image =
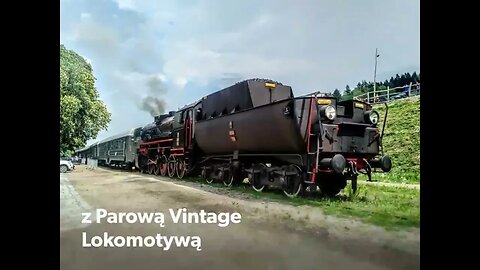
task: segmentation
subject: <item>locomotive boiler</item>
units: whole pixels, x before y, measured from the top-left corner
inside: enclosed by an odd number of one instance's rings
[[[143,142],[147,142],[160,139],[168,138],[171,136],[173,119],[174,111],[172,111],[167,114],[160,115],[155,117],[153,122],[148,124],[141,129],[140,136]]]
[[[291,87],[271,80],[251,79],[236,84],[211,94],[174,112],[158,117],[154,123],[144,128],[138,154],[144,159],[139,166],[150,173],[173,176],[181,178],[188,174],[200,174],[207,182],[220,181],[227,186],[247,180],[257,192],[263,191],[265,187],[282,189],[287,196],[295,197],[305,191],[314,191],[318,190],[327,195],[334,195],[344,189],[349,179],[355,192],[358,173],[367,174],[370,180],[372,169],[378,168],[387,173],[391,168],[391,159],[382,152],[382,134],[378,126],[380,116],[368,103],[353,100],[339,101],[332,96],[316,93],[295,97]]]

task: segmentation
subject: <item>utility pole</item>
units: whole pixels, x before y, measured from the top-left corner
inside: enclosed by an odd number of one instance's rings
[[[378,52],[378,48],[376,48],[375,55],[375,61],[374,78],[374,86],[373,95],[374,101],[375,103],[376,93],[376,79],[377,63],[377,59],[379,56]]]

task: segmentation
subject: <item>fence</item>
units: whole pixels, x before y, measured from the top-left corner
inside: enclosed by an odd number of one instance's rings
[[[388,86],[386,90],[378,90],[369,92],[359,95],[352,97],[355,99],[374,104],[379,103],[390,102],[390,101],[408,97],[416,96],[420,96],[420,83],[415,84],[411,83],[402,87],[389,88]]]

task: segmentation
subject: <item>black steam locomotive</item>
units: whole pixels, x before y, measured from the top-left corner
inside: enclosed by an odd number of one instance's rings
[[[384,172],[390,171],[392,165],[389,157],[382,153],[382,136],[377,125],[379,121],[379,115],[368,103],[352,100],[340,102],[332,96],[315,93],[295,98],[291,87],[270,80],[253,79],[243,81],[207,96],[176,111],[155,117],[154,122],[137,130],[135,136],[137,140],[137,153],[134,165],[141,170],[153,174],[181,178],[192,174],[201,175],[207,182],[220,181],[227,186],[247,180],[255,190],[260,192],[266,188],[280,188],[287,196],[294,197],[306,190],[311,191],[319,190],[326,195],[337,195],[347,184],[347,180],[351,180],[353,190],[356,190],[357,177],[359,173],[367,174],[370,180],[372,169],[379,168]]]

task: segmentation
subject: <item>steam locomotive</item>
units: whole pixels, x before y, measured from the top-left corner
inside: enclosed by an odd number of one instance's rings
[[[134,130],[125,138],[135,144],[135,153],[128,162],[143,172],[158,175],[182,178],[188,175],[199,175],[208,183],[215,181],[221,182],[227,187],[247,180],[254,190],[261,192],[265,189],[281,189],[288,197],[295,197],[306,191],[319,191],[328,196],[336,196],[351,181],[353,192],[357,190],[357,178],[360,173],[366,174],[371,181],[372,169],[378,168],[385,172],[390,172],[392,166],[391,159],[383,154],[382,139],[388,111],[388,106],[385,115],[382,132],[378,129],[379,113],[373,110],[370,104],[355,100],[339,101],[331,95],[316,93],[295,97],[291,87],[275,81],[262,79],[249,79],[211,94],[178,110],[155,117],[153,122],[143,127]]]

